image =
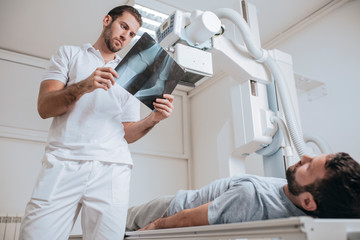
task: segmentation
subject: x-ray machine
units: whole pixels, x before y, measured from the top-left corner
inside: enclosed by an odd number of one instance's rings
[[[255,152],[263,156],[265,175],[270,176],[284,177],[286,165],[293,163],[295,158],[308,152],[303,137],[296,108],[296,99],[292,99],[291,92],[296,95],[294,84],[294,75],[291,63],[291,57],[287,54],[277,50],[268,51],[261,48],[258,31],[256,9],[251,5],[243,2],[241,14],[232,9],[219,9],[213,12],[196,10],[191,13],[176,11],[160,26],[157,32],[157,37],[159,42],[187,72],[187,83],[198,85],[203,81],[203,77],[210,77],[213,73],[213,65],[219,67],[239,83],[237,88],[232,89],[232,105],[235,136],[235,148],[232,154],[230,174],[242,172],[244,158]],[[243,43],[237,43],[225,36],[226,29],[219,19],[225,19],[230,21],[235,25],[242,35]],[[294,154],[292,145],[297,150]]]

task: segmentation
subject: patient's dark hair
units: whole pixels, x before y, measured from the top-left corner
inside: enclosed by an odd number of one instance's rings
[[[112,21],[116,20],[119,17],[125,12],[127,12],[133,15],[141,27],[142,23],[142,20],[141,15],[134,7],[127,5],[122,5],[117,7],[116,7],[109,11],[108,14],[109,15],[112,17]]]
[[[360,218],[360,164],[353,159],[349,154],[342,152],[328,155],[325,165],[325,171],[326,171],[324,179],[318,180],[315,183],[305,186],[305,190],[312,194],[317,204],[317,210],[311,214],[321,218]]]

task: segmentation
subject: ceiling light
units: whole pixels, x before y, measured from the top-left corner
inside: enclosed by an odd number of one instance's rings
[[[156,37],[156,31],[159,26],[169,17],[165,14],[149,8],[136,4],[134,6],[139,12],[142,16],[143,22],[142,27],[139,29],[137,38],[139,38],[145,31],[155,39]]]

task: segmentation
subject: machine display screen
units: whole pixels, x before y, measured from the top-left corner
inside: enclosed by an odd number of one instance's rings
[[[163,23],[165,24],[162,25],[162,31],[164,31],[168,26],[169,22],[167,21]]]

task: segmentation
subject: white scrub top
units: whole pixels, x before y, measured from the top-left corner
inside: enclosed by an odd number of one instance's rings
[[[133,164],[127,142],[124,138],[124,131],[122,122],[134,122],[140,120],[140,102],[132,95],[116,83],[107,92],[103,89],[98,89],[90,93],[86,93],[76,102],[74,106],[61,116],[54,117],[49,133],[46,152],[62,158],[76,160],[94,160],[129,164]],[[70,46],[62,46],[52,58],[46,72],[43,76],[43,80],[48,80],[53,79],[61,81],[67,86],[74,84],[87,78],[99,67],[107,66],[115,68],[120,61],[119,57],[105,65],[104,61],[99,51],[93,48],[91,44],[86,44],[80,47]]]

